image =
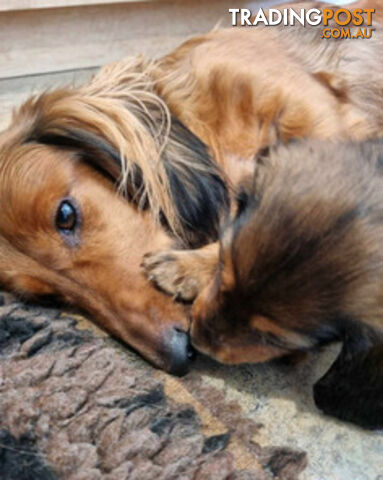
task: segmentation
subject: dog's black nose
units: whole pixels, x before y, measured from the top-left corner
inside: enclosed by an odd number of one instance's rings
[[[195,352],[190,343],[190,339],[188,333],[174,328],[171,334],[170,347],[170,364],[169,373],[178,376],[182,376],[189,372],[190,365],[191,361],[195,358]]]

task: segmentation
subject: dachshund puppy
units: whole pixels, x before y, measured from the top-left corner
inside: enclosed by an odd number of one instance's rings
[[[238,212],[223,231],[219,244],[203,250],[159,253],[145,258],[145,265],[150,277],[163,290],[189,300],[195,296],[191,334],[192,344],[200,351],[224,363],[263,362],[274,358],[306,351],[320,345],[339,340],[343,342],[343,348],[337,360],[314,388],[315,403],[326,413],[368,428],[383,428],[383,141],[372,141],[364,143],[294,143],[271,150],[268,158],[259,159],[252,189],[240,195]]]

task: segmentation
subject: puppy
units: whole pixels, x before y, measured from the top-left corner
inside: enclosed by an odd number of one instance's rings
[[[208,250],[158,253],[145,258],[145,266],[152,280],[163,290],[189,300],[195,296],[191,334],[192,343],[200,351],[224,363],[264,362],[273,358],[307,351],[320,345],[339,340],[343,342],[341,353],[330,369],[314,386],[314,402],[326,413],[368,428],[383,428],[383,141],[371,141],[363,143],[293,143],[272,150],[267,158],[259,159],[252,189],[240,195],[238,213],[223,230],[218,247],[211,244]]]

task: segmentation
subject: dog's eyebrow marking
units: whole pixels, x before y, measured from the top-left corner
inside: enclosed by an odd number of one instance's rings
[[[265,317],[257,314],[250,319],[250,324],[252,328],[267,335],[267,339],[273,344],[280,346],[293,346],[302,349],[308,349],[312,347],[313,343],[308,336],[282,327]]]
[[[59,132],[45,134],[36,138],[40,143],[72,149],[75,148],[79,150],[81,159],[106,178],[114,183],[118,183],[121,177],[122,169],[121,157],[117,150],[110,145],[110,143],[95,134],[78,129],[63,129]],[[129,183],[123,191],[124,196],[134,203],[140,203],[140,207],[144,209],[148,208],[148,204],[147,197],[136,198],[143,190],[143,176],[141,168],[132,162],[130,169],[129,179]]]
[[[117,151],[106,141],[94,134],[89,132],[85,132],[79,129],[69,129],[65,130],[61,130],[61,132],[45,134],[41,136],[37,136],[37,141],[44,144],[72,148],[78,148],[81,150],[85,150],[83,155],[87,158],[92,157],[92,162],[99,166],[101,170],[109,174],[111,178],[116,179],[120,176],[121,170],[121,158]],[[108,162],[105,165],[105,157],[101,155],[100,159],[100,153],[105,155],[114,162]],[[35,140],[32,137],[31,141]]]

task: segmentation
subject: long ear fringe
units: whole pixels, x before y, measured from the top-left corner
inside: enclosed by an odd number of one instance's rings
[[[161,152],[167,139],[167,131],[169,127],[168,112],[164,103],[153,93],[150,78],[147,73],[148,66],[142,59],[138,58],[106,66],[86,85],[77,89],[65,89],[48,92],[35,99],[33,107],[39,112],[34,134],[37,139],[41,136],[54,135],[66,130],[83,130],[95,135],[109,144],[120,155],[121,169],[119,188],[122,193],[126,193],[126,187],[132,180],[132,172],[137,171],[133,166],[138,166],[145,181],[140,196],[146,199],[155,218],[159,218],[161,209],[174,230],[179,232],[180,226],[173,206],[170,200],[170,189],[165,169],[160,160]],[[153,122],[150,112],[155,109],[161,122]],[[137,198],[139,204],[141,199]]]
[[[181,239],[187,239],[190,232],[205,229],[211,233],[212,227],[208,228],[208,223],[217,223],[218,210],[227,200],[225,187],[217,168],[210,159],[206,147],[187,129],[174,119],[164,101],[155,93],[152,72],[156,65],[145,61],[141,56],[106,66],[87,84],[79,88],[64,88],[45,93],[26,102],[15,116],[14,123],[30,124],[29,138],[39,142],[39,138],[53,138],[71,131],[83,131],[108,145],[120,158],[121,173],[118,179],[120,192],[127,194],[131,185],[137,183],[136,175],[139,171],[143,181],[135,194],[135,200],[138,205],[148,207],[157,220],[165,218],[170,230]],[[188,215],[187,201],[192,201],[193,215]],[[185,185],[183,192],[188,198],[179,198],[181,184]],[[202,222],[195,217],[205,214],[209,217]],[[209,195],[209,182],[213,182],[212,187],[213,195]],[[201,202],[206,204],[206,199],[210,205],[208,209]]]

